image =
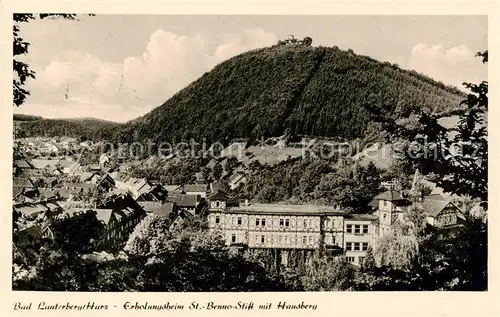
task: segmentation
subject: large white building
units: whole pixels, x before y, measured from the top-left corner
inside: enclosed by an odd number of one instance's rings
[[[228,245],[237,245],[260,249],[279,249],[284,251],[292,249],[309,250],[319,249],[321,245],[326,250],[332,250],[340,253],[351,252],[347,255],[350,262],[357,265],[366,254],[367,244],[371,246],[371,240],[375,231],[373,222],[377,217],[370,215],[349,215],[342,210],[333,206],[300,205],[280,204],[246,204],[238,206],[226,206],[227,198],[222,194],[218,193],[209,197],[210,203],[210,213],[208,217],[209,226],[210,230],[221,230]],[[346,246],[352,246],[352,250],[347,251]],[[350,227],[352,232],[346,232]]]

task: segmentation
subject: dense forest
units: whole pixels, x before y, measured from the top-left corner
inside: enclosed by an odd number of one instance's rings
[[[336,136],[351,139],[361,137],[367,132],[374,133],[368,108],[381,105],[395,118],[407,117],[412,110],[429,110],[435,113],[447,113],[457,108],[464,95],[459,90],[444,85],[416,72],[404,70],[393,64],[379,62],[369,57],[354,54],[351,50],[343,51],[338,48],[314,47],[299,45],[279,45],[243,53],[220,64],[148,114],[125,124],[117,135],[117,141],[126,142],[148,139],[163,141],[194,139],[212,141],[224,141],[231,138],[246,137],[260,138],[281,135],[288,131],[295,135]]]
[[[64,119],[47,119],[39,117],[22,115],[14,115],[14,120],[18,133],[18,137],[43,136],[48,137],[65,136],[83,139],[90,139],[94,140],[111,139],[121,124],[113,122],[98,119],[90,118]]]

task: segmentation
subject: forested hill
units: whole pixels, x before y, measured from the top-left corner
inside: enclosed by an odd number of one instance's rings
[[[271,47],[247,52],[223,62],[146,115],[125,124],[117,135],[117,141],[133,141],[147,139],[162,141],[194,138],[199,140],[220,141],[240,137],[266,137],[282,135],[286,132],[294,134],[350,138],[361,137],[369,127],[371,121],[366,105],[383,105],[395,117],[404,117],[413,109],[429,109],[435,112],[444,112],[457,108],[464,95],[458,89],[446,86],[418,73],[401,69],[396,65],[380,62],[368,57],[357,55],[350,50],[344,51],[336,47],[331,48],[302,45],[276,45]]]
[[[103,120],[91,118],[50,119],[47,119],[40,117],[20,115],[14,114],[14,124],[18,137],[33,136],[44,136],[48,137],[65,136],[98,140],[105,139],[112,139],[121,124]]]

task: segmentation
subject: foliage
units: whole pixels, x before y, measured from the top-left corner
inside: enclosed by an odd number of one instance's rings
[[[56,219],[51,226],[52,231],[54,235],[54,241],[64,253],[65,252],[70,255],[77,253],[85,253],[94,251],[98,246],[98,242],[103,229],[102,225],[96,217],[96,213],[93,211],[88,211],[73,216]]]
[[[371,122],[371,116],[364,106],[371,103],[383,106],[395,118],[408,115],[409,109],[426,109],[438,111],[454,108],[463,95],[460,91],[436,82],[422,75],[378,62],[370,58],[342,51],[336,48],[314,47],[303,45],[280,45],[243,53],[220,64],[148,114],[124,125],[116,135],[116,140],[120,142],[142,141],[149,138],[161,141],[204,139],[209,143],[241,137],[256,138],[283,135],[286,130],[293,135],[339,136],[349,139],[363,136]]]
[[[394,269],[406,271],[407,270],[411,270],[418,255],[419,247],[417,238],[413,235],[393,234],[379,238],[374,249],[374,257],[376,265],[380,267],[388,266]]]
[[[306,273],[302,279],[302,282],[306,291],[335,291],[346,290],[351,287],[350,282],[355,277],[355,268],[342,257],[335,257],[332,259],[328,259],[325,257],[321,257],[315,256],[312,260],[310,266],[306,269]]]
[[[471,91],[460,104],[461,108],[457,110],[459,122],[455,127],[447,128],[438,122],[439,116],[427,111],[420,111],[417,115],[417,120],[411,125],[400,124],[390,117],[386,110],[379,107],[371,108],[378,121],[382,122],[386,130],[392,133],[395,139],[402,139],[412,150],[402,152],[407,160],[424,175],[431,177],[433,181],[447,193],[459,195],[466,195],[481,200],[484,206],[487,206],[488,194],[487,178],[488,158],[488,151],[486,119],[488,107],[488,83],[484,81],[479,84],[464,83],[464,86]],[[487,63],[487,52],[477,54],[483,57],[483,62]]]
[[[87,118],[75,119],[48,119],[40,118],[38,119],[19,121],[17,125],[22,132],[27,136],[44,136],[48,137],[65,136],[79,138],[86,140],[103,140],[112,139],[114,133],[122,124],[98,119]]]
[[[175,215],[170,215],[170,217],[162,218],[151,215],[147,215],[134,229],[127,241],[124,250],[131,255],[136,256],[145,256],[158,254],[162,252],[162,241],[166,240],[168,233],[168,226],[171,222],[174,216]]]

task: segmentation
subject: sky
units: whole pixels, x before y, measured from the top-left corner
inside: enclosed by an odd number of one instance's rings
[[[47,118],[93,117],[122,123],[147,113],[221,62],[245,51],[272,45],[291,34],[298,38],[309,36],[313,39],[313,46],[337,46],[342,49],[351,49],[356,53],[397,64],[402,68],[415,70],[447,84],[462,88],[461,82],[479,82],[487,79],[487,68],[475,54],[487,49],[487,16],[280,16],[136,15],[98,15],[79,17],[77,21],[55,19],[37,20],[21,24],[21,36],[30,43],[29,54],[22,57],[36,73],[36,78],[26,84],[31,94],[23,105],[14,109],[15,113],[38,115]]]

